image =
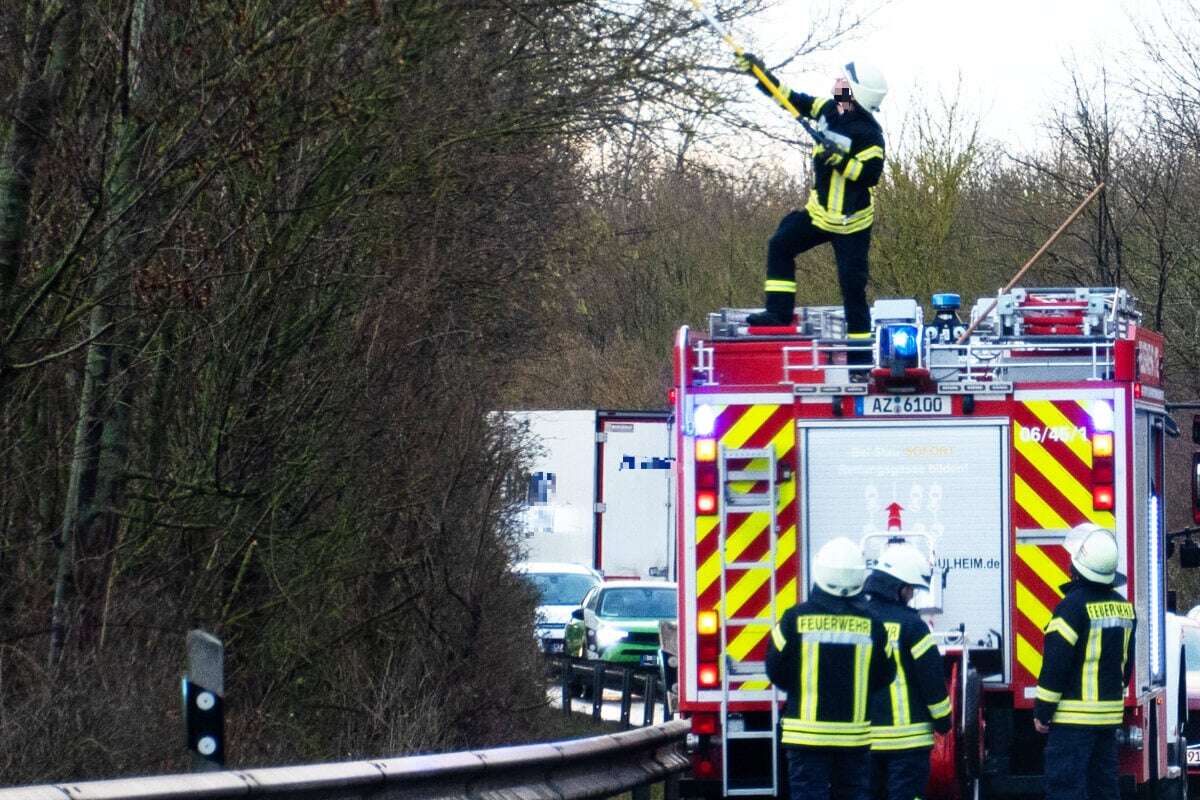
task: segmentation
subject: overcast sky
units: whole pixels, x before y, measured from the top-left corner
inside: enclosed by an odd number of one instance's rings
[[[961,75],[962,95],[967,107],[982,118],[982,133],[1013,145],[1034,143],[1035,127],[1051,106],[1069,96],[1069,71],[1064,62],[1080,64],[1086,77],[1095,78],[1103,62],[1124,81],[1138,49],[1138,39],[1129,22],[1131,13],[1158,19],[1157,0],[895,0],[871,18],[867,29],[856,40],[809,58],[810,71],[793,64],[782,75],[796,90],[826,93],[839,64],[853,58],[877,63],[889,80],[890,90],[880,120],[889,136],[898,136],[915,93],[952,92]],[[801,0],[785,0],[769,17],[758,21],[750,35],[769,63],[786,53],[786,30],[806,28],[815,4]]]

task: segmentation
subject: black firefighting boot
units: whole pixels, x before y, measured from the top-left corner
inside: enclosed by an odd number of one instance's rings
[[[794,308],[795,296],[794,292],[766,292],[765,311],[749,314],[746,320],[747,324],[751,326],[789,327],[794,325]]]

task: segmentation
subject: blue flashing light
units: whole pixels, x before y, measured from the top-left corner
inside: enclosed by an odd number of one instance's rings
[[[890,333],[893,353],[896,357],[907,360],[916,358],[919,344],[919,334],[915,326],[902,325],[892,327]]]
[[[715,428],[715,423],[717,415],[716,409],[710,405],[701,404],[696,406],[693,412],[693,426],[695,435],[704,437],[711,436]]]
[[[1097,400],[1092,403],[1091,408],[1091,414],[1093,426],[1093,430],[1097,432],[1110,432],[1114,430],[1114,414],[1113,407],[1110,401],[1104,400]]]
[[[956,311],[961,305],[961,300],[959,295],[955,293],[938,293],[932,295],[932,304],[935,310],[939,312],[947,311],[950,312]]]

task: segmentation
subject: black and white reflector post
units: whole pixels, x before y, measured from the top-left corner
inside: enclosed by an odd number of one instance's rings
[[[184,718],[186,727],[187,745],[192,754],[193,772],[223,770],[225,755],[223,708],[224,684],[223,665],[224,649],[221,640],[203,631],[193,629],[187,636],[188,670],[183,679]]]

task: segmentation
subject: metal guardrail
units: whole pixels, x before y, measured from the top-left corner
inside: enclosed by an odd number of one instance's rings
[[[642,700],[642,726],[653,725],[656,704],[661,703],[664,720],[668,721],[673,717],[666,693],[662,691],[662,700],[658,700],[663,673],[659,666],[642,666],[566,657],[554,658],[555,667],[558,671],[563,711],[567,714],[573,713],[573,695],[576,684],[590,689],[590,698],[582,701],[585,707],[590,705],[590,713],[594,720],[602,719],[603,692],[605,688],[619,689],[621,693],[620,710],[620,723],[623,728],[628,728],[632,725],[633,695],[635,684],[640,685]]]
[[[498,800],[516,797],[534,797],[549,800],[581,800],[608,797],[633,790],[635,800],[649,797],[649,785],[665,781],[667,800],[675,798],[675,777],[689,766],[683,747],[690,723],[678,720],[592,738],[463,752],[377,760],[133,778],[0,789],[0,800],[221,800],[225,798],[269,797],[275,800],[429,800],[448,797],[457,800]]]

